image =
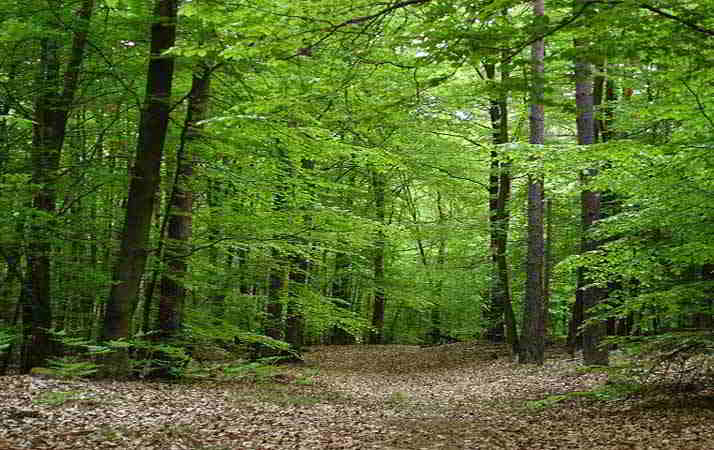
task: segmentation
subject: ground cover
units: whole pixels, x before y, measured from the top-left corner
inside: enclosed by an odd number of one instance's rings
[[[412,346],[352,346],[316,347],[306,354],[305,365],[250,372],[237,378],[210,377],[196,383],[119,382],[57,379],[43,376],[7,376],[0,379],[0,450],[53,449],[427,449],[714,449],[714,391],[703,388],[690,392],[654,391],[633,394],[608,388],[608,375],[583,369],[578,359],[560,352],[550,352],[544,367],[517,365],[501,347],[471,341],[428,348]]]

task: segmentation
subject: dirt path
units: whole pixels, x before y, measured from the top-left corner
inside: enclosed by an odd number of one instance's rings
[[[576,361],[554,354],[541,369],[513,364],[501,348],[466,342],[433,348],[402,346],[323,347],[307,354],[307,365],[277,374],[256,374],[258,382],[205,381],[197,384],[70,382],[32,377],[0,377],[0,450],[36,449],[434,449],[714,449],[714,397],[702,396],[664,400],[569,401],[547,409],[527,408],[527,401],[543,399],[548,395],[586,390],[603,382],[603,376],[581,372]]]

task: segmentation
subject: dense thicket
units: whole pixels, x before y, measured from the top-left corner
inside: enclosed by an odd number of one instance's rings
[[[130,354],[140,358],[155,350],[169,363],[180,346],[251,344],[255,356],[297,356],[305,343],[433,343],[476,337],[507,341],[526,361],[541,362],[544,339],[566,339],[593,364],[607,364],[604,335],[634,338],[658,336],[673,345],[694,339],[709,350],[714,313],[713,114],[711,109],[714,20],[709,2],[546,1],[533,10],[531,2],[508,0],[482,1],[320,2],[238,1],[32,0],[21,5],[1,0],[0,129],[0,332],[3,370],[76,362],[78,348],[120,356],[93,360],[126,372]]]

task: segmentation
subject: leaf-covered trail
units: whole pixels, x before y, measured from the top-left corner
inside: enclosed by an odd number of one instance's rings
[[[380,346],[324,347],[307,354],[308,366],[289,370],[265,383],[205,382],[190,385],[126,382],[70,382],[32,377],[0,377],[0,450],[19,449],[429,449],[714,449],[714,397],[691,397],[685,405],[680,396],[674,401],[635,400],[606,402],[572,401],[543,410],[526,409],[525,402],[549,395],[584,390],[604,381],[602,376],[578,372],[577,362],[555,354],[543,368],[517,366],[504,356],[500,348],[464,342],[440,347]]]

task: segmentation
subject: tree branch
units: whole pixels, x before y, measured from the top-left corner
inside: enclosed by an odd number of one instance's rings
[[[644,4],[640,4],[639,7],[680,23],[696,31],[710,36],[714,36],[714,30],[707,29],[700,26],[694,23],[682,18],[666,12],[660,9],[650,5]]]

